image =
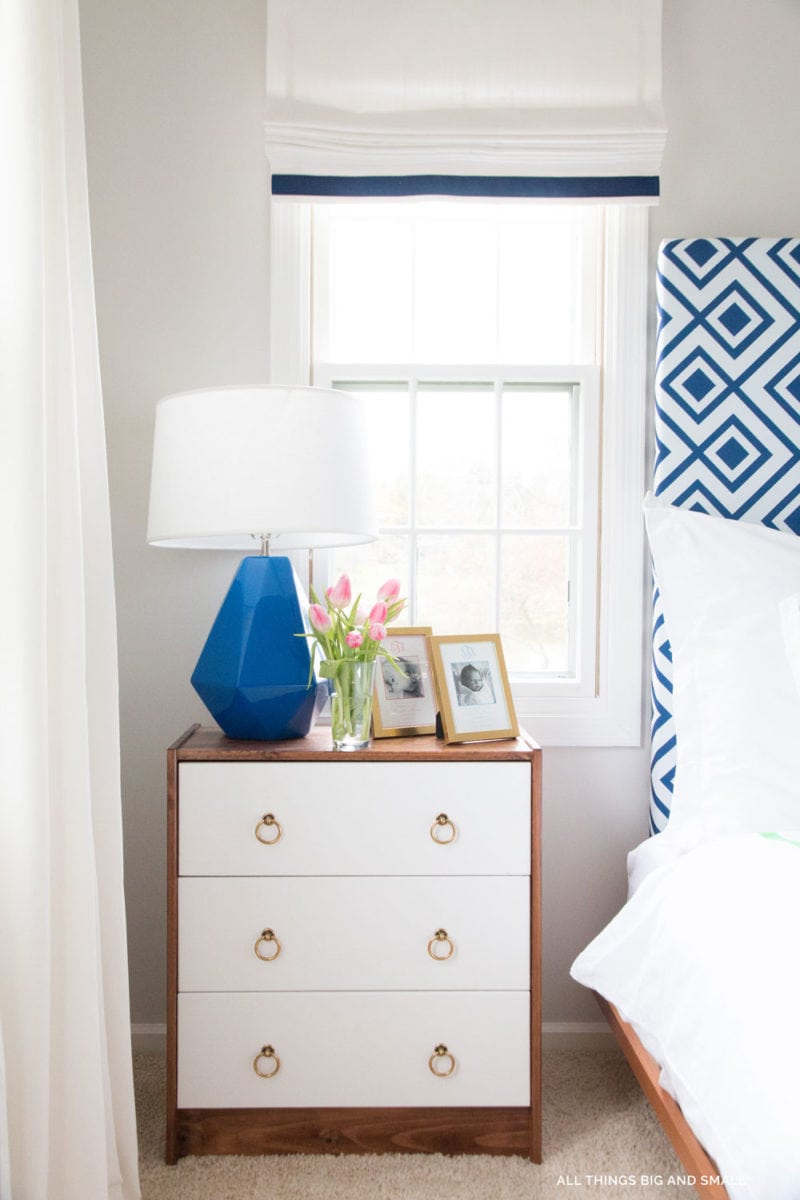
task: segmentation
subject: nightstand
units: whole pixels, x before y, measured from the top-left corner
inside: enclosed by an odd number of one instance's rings
[[[215,730],[193,727],[168,750],[168,1065],[167,1162],[186,1154],[394,1151],[519,1154],[541,1161],[540,750],[529,738],[448,746],[432,737],[382,739],[359,753],[332,752],[328,729],[288,742],[231,741]]]

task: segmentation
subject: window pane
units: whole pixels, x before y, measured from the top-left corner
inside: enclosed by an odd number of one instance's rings
[[[496,230],[492,222],[458,219],[457,206],[453,206],[453,215],[450,221],[419,221],[416,226],[416,243],[414,350],[416,361],[433,363],[488,362],[494,359],[496,352],[497,247]]]
[[[557,221],[516,222],[505,224],[500,229],[499,268],[498,360],[511,363],[573,363],[579,360],[582,339],[578,327],[582,314],[582,273],[581,230],[574,218]]]
[[[408,596],[410,584],[410,540],[407,535],[383,535],[375,542],[349,547],[341,547],[331,552],[330,580],[334,583],[344,571],[350,576],[353,589],[353,600],[359,592],[362,597],[362,605],[368,612],[376,599],[378,589],[390,578],[398,578],[401,585],[401,595]],[[407,611],[400,615],[397,624],[407,623]]]
[[[507,386],[503,396],[502,429],[503,508],[502,525],[514,527],[556,527],[570,524],[574,517],[572,467],[572,451],[574,400],[571,385],[562,387]]]
[[[401,221],[366,219],[332,222],[330,250],[330,295],[327,309],[331,360],[343,362],[400,362],[411,356],[412,279],[413,263],[411,226]]]
[[[366,432],[378,517],[380,526],[407,526],[409,522],[410,454],[410,399],[406,385],[380,384],[362,385],[344,380],[335,380],[333,386],[357,395],[363,402],[366,412]]]
[[[328,360],[361,362],[442,362],[572,363],[594,359],[597,218],[577,209],[538,204],[508,206],[439,201],[317,206],[317,227],[323,255],[319,261],[328,295],[314,296],[330,336],[321,354]]]
[[[507,535],[502,538],[500,628],[508,669],[517,672],[567,673],[569,666],[569,619],[567,597],[570,538],[566,536]]]
[[[495,540],[493,536],[473,534],[465,535],[448,534],[444,535],[420,535],[418,539],[417,564],[417,596],[416,619],[420,624],[432,626],[434,634],[493,632],[495,627],[495,599],[493,582],[495,575]]]
[[[489,388],[451,388],[446,386],[420,385],[417,399],[417,523],[424,527],[490,527],[496,523],[496,431],[494,392]]]

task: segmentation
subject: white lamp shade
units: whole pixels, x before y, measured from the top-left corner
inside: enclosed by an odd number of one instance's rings
[[[377,533],[362,402],[347,392],[309,387],[225,387],[168,395],[157,405],[147,539],[153,545],[170,547],[259,550],[263,535],[278,552],[297,548],[351,545],[375,540]]]

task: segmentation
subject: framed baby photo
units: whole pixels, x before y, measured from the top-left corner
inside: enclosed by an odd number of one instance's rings
[[[429,659],[428,640],[431,633],[430,627],[399,627],[389,626],[383,647],[395,662],[379,656],[376,673],[373,709],[373,737],[409,736],[434,733],[437,710],[434,685]]]
[[[501,641],[498,634],[431,636],[430,651],[445,742],[463,742],[473,740],[489,740],[516,737],[519,730],[505,664]]]

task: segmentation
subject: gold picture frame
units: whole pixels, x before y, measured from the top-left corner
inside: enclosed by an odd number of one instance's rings
[[[405,671],[404,675],[399,674],[387,659],[379,656],[375,680],[373,710],[373,736],[377,738],[434,734],[437,708],[436,695],[429,655],[429,641],[432,631],[429,626],[399,627],[389,626],[383,646]]]
[[[501,640],[499,634],[477,634],[473,635],[439,635],[430,637],[430,655],[445,742],[454,743],[478,740],[499,740],[518,736],[519,729],[505,663]]]

